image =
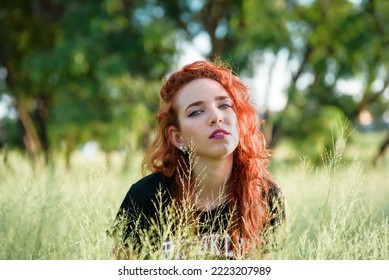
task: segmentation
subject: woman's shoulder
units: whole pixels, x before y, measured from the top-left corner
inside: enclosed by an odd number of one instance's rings
[[[274,199],[278,200],[282,200],[284,199],[283,194],[280,187],[273,181],[270,181],[268,187],[268,198],[274,200]]]
[[[155,197],[156,193],[160,191],[168,191],[170,182],[170,179],[166,177],[161,173],[160,172],[156,172],[148,175],[142,178],[136,182],[130,187],[129,192],[131,194],[135,194],[141,195],[147,198]]]
[[[166,179],[166,178],[163,174],[159,172],[155,172],[147,175],[136,182],[130,187],[139,188],[141,188],[145,186],[153,186],[156,184],[164,182]]]
[[[285,199],[280,187],[273,181],[270,181],[268,187],[267,201],[268,211],[270,219],[270,223],[273,227],[275,223],[282,223],[285,219]]]
[[[133,209],[140,208],[146,211],[152,211],[154,203],[158,203],[159,199],[161,199],[166,203],[170,200],[169,183],[169,179],[160,173],[152,173],[142,178],[138,181],[132,185],[130,187],[121,205],[120,209]]]

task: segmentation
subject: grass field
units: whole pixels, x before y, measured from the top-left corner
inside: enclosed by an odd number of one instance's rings
[[[109,259],[113,243],[105,231],[110,228],[119,206],[130,185],[140,178],[139,163],[142,155],[133,155],[130,165],[123,171],[122,157],[116,154],[109,163],[101,156],[90,158],[75,154],[70,171],[64,168],[62,160],[57,160],[55,166],[32,169],[25,156],[11,151],[5,164],[3,160],[4,154],[0,154],[0,259]],[[285,243],[282,249],[271,254],[273,259],[389,259],[389,152],[376,168],[369,163],[383,134],[369,135],[361,135],[357,134],[344,149],[339,146],[332,155],[325,156],[322,165],[314,165],[305,157],[290,149],[287,145],[280,146],[276,151],[270,166],[272,173],[282,189],[287,203],[287,222],[285,228]]]

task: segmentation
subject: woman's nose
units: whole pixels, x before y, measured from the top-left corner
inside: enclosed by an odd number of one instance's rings
[[[221,112],[217,108],[215,108],[211,110],[210,111],[209,121],[209,125],[213,125],[218,124],[223,122],[223,117]]]

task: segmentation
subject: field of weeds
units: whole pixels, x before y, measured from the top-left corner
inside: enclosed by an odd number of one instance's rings
[[[65,169],[62,161],[59,157],[53,166],[32,168],[25,156],[15,152],[8,152],[6,161],[4,151],[0,156],[0,259],[89,260],[110,259],[114,241],[107,235],[107,230],[111,228],[116,213],[130,185],[140,178],[139,163],[142,155],[134,155],[131,163],[123,171],[122,156],[116,155],[108,162],[103,156],[87,157],[78,154],[73,157],[71,169]],[[324,155],[322,164],[314,164],[307,158],[295,151],[291,153],[287,145],[278,147],[270,166],[273,176],[281,187],[286,200],[287,221],[281,233],[284,242],[281,249],[271,253],[270,258],[279,259],[325,260],[330,259],[389,259],[389,154],[376,166],[371,165],[371,157],[375,151],[370,143],[379,137],[357,135],[359,140],[345,145],[341,142],[337,142],[333,151]],[[262,256],[253,254],[245,257],[249,259],[256,259]],[[160,258],[162,254],[155,254],[153,258]],[[191,258],[197,254],[192,252]]]

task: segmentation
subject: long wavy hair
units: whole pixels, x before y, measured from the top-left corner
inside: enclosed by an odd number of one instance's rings
[[[233,101],[235,111],[237,115],[239,135],[239,144],[234,152],[232,176],[227,183],[229,195],[229,205],[235,209],[234,213],[233,224],[230,229],[230,234],[235,245],[243,240],[245,245],[258,241],[266,218],[266,205],[265,198],[272,181],[266,167],[270,152],[267,148],[265,139],[259,128],[261,122],[257,109],[249,101],[249,90],[230,69],[224,65],[205,61],[198,61],[187,65],[172,74],[164,82],[160,92],[160,110],[157,116],[158,127],[153,140],[146,153],[142,166],[143,174],[147,168],[153,172],[160,172],[168,177],[172,177],[176,182],[180,182],[178,167],[181,160],[189,160],[169,141],[168,129],[171,125],[180,128],[177,113],[174,108],[174,100],[177,93],[183,86],[196,79],[203,78],[211,79],[220,83],[228,93]],[[182,189],[177,187],[174,194],[178,198],[182,197]]]

